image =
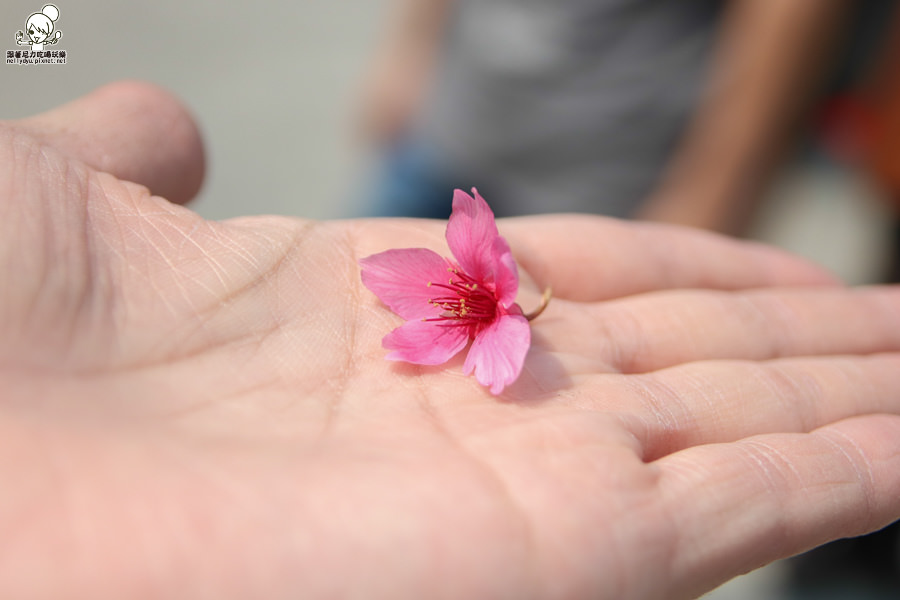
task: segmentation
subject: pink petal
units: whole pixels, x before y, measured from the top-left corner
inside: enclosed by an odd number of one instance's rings
[[[446,230],[446,238],[452,254],[465,272],[476,279],[482,281],[493,280],[493,267],[492,250],[495,239],[499,236],[491,209],[473,187],[474,198],[461,190],[455,190],[453,199],[452,210]]]
[[[498,236],[495,240],[492,249],[492,254],[495,288],[496,294],[499,304],[505,308],[511,307],[515,301],[518,290],[518,276],[517,267],[508,244],[503,237]]]
[[[468,328],[457,326],[449,326],[442,322],[412,320],[397,328],[383,338],[382,344],[386,349],[393,350],[385,357],[390,360],[396,360],[425,365],[436,365],[444,363],[464,348],[468,341]]]
[[[435,296],[435,291],[428,286],[428,282],[445,282],[449,280],[448,261],[431,250],[420,248],[392,249],[359,260],[362,270],[361,277],[365,286],[370,290],[393,311],[405,319],[419,319],[440,314],[440,309],[427,302]]]
[[[477,382],[489,387],[492,394],[497,395],[508,385],[515,381],[521,372],[530,343],[530,328],[527,320],[517,310],[517,314],[505,314],[477,335],[469,351],[464,364],[464,372],[469,375],[474,371]]]

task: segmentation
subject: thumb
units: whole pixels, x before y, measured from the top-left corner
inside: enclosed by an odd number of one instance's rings
[[[83,97],[42,114],[19,121],[16,125],[43,143],[98,170],[110,173],[119,178],[144,185],[154,194],[162,196],[173,202],[181,204],[193,199],[201,187],[205,168],[205,158],[199,130],[185,107],[169,93],[149,83],[130,81],[106,85]]]

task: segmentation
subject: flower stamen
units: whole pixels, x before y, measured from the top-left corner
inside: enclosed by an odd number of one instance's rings
[[[440,283],[428,282],[428,287],[444,290],[449,293],[442,296],[436,296],[429,299],[428,303],[443,310],[442,315],[423,319],[427,321],[445,321],[453,325],[468,325],[493,321],[496,315],[497,301],[490,292],[478,286],[477,282],[467,275],[454,268],[447,268],[456,278],[450,278],[446,284]]]

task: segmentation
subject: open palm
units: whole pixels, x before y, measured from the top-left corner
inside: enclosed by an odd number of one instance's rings
[[[520,302],[527,311],[548,283],[556,293],[548,310],[532,324],[533,342],[521,378],[496,398],[461,371],[462,359],[436,368],[386,362],[380,339],[401,321],[360,284],[358,258],[392,247],[425,246],[445,254],[442,223],[398,220],[316,223],[272,216],[210,222],[125,180],[137,181],[179,202],[192,195],[200,178],[199,146],[189,121],[162,92],[135,84],[115,86],[43,117],[0,126],[0,470],[6,492],[0,496],[0,595],[7,597],[86,597],[681,598],[698,594],[737,574],[840,536],[863,533],[900,518],[900,291],[888,288],[851,291],[834,284],[815,267],[775,251],[694,232],[585,217],[543,217],[500,222],[526,279]]]

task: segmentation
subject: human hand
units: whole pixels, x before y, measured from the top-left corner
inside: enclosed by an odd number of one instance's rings
[[[0,597],[68,597],[688,598],[733,576],[839,536],[865,533],[900,517],[900,295],[896,288],[849,290],[834,284],[819,269],[777,251],[696,232],[589,217],[536,217],[499,222],[521,267],[536,284],[523,287],[521,303],[527,311],[544,284],[553,284],[555,299],[533,326],[533,343],[521,378],[497,399],[461,371],[461,360],[438,368],[385,362],[380,339],[401,321],[361,285],[357,258],[391,247],[424,246],[444,253],[443,223],[397,220],[316,223],[273,216],[211,222],[121,179],[126,177],[184,201],[196,190],[202,163],[196,132],[171,99],[141,85],[116,86],[43,117],[0,126],[0,477],[7,487],[0,497]],[[152,110],[128,113],[142,99]]]

